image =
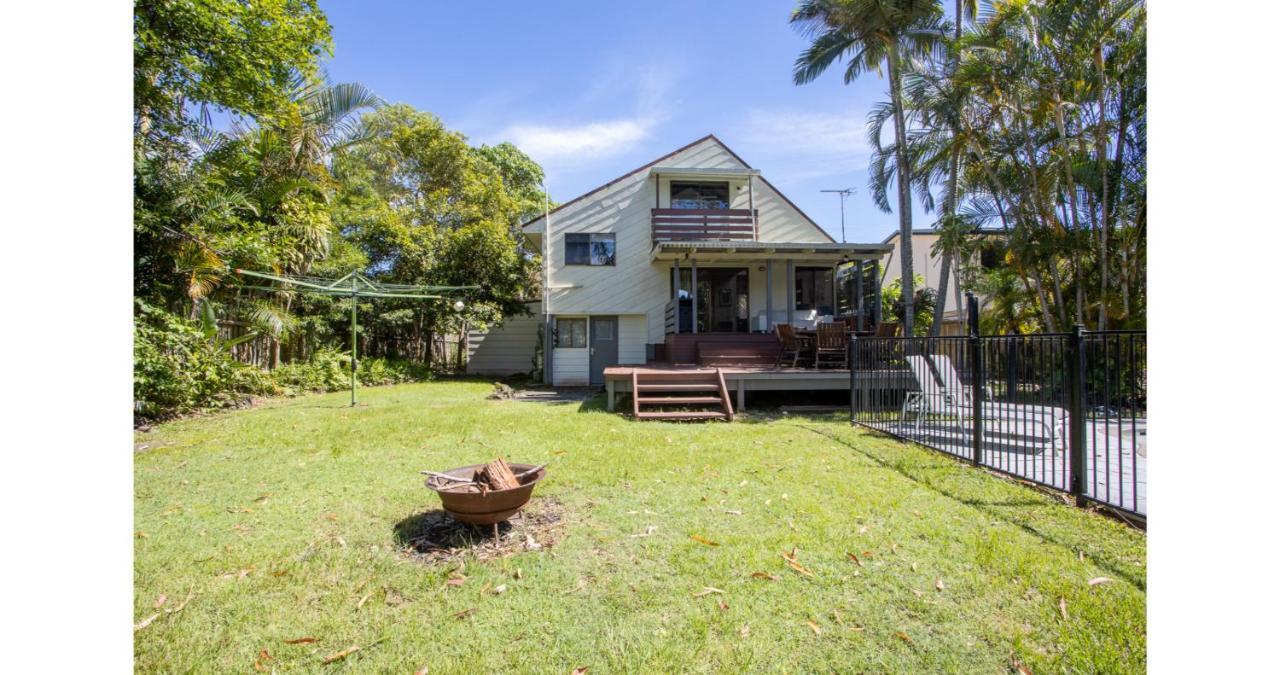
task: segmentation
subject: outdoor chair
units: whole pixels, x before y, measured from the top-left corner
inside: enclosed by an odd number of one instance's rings
[[[874,337],[880,338],[885,337],[898,337],[901,328],[901,324],[897,322],[883,322],[883,321],[877,325]]]
[[[968,388],[962,384],[957,372],[947,355],[936,354],[931,356],[909,355],[905,357],[919,389],[909,392],[904,401],[900,415],[900,423],[905,425],[908,414],[915,414],[915,433],[920,433],[924,418],[926,414],[955,415],[962,425],[974,418],[975,408]],[[1020,424],[1034,427],[1047,442],[1041,446],[1053,446],[1061,442],[1065,445],[1065,431],[1067,423],[1067,412],[1060,407],[983,401],[980,410],[983,419],[1002,425],[1012,422],[1016,429]]]
[[[791,367],[796,367],[802,358],[806,358],[810,350],[810,342],[808,338],[797,336],[793,327],[789,324],[776,324],[775,333],[778,339],[780,347],[775,367],[780,367],[788,357],[791,361]]]
[[[824,364],[840,368],[848,368],[848,333],[844,322],[836,323],[820,323],[817,327],[814,361],[815,368],[821,368]]]

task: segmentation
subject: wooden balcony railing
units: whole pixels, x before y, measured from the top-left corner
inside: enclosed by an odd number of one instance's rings
[[[757,239],[756,213],[746,209],[673,209],[653,208],[651,214],[652,241],[744,240],[749,241]]]

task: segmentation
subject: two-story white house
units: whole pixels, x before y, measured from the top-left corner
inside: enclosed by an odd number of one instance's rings
[[[781,322],[802,325],[856,313],[859,305],[869,323],[876,289],[864,288],[854,301],[854,288],[837,288],[837,267],[844,265],[866,266],[868,274],[842,276],[877,279],[870,271],[892,248],[886,244],[839,243],[715,136],[710,134],[569,201],[524,225],[525,236],[543,253],[543,296],[532,317],[514,317],[492,331],[470,335],[469,373],[504,374],[530,371],[541,331],[547,380],[555,386],[602,384],[606,366],[653,362],[696,363],[708,344],[774,347],[773,325]]]

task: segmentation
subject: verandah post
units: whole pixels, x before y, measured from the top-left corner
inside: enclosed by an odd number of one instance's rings
[[[1085,424],[1085,376],[1087,365],[1083,325],[1075,324],[1070,335],[1067,352],[1068,361],[1069,415],[1069,447],[1071,474],[1070,479],[1070,489],[1075,498],[1077,506],[1085,506],[1087,501],[1086,476],[1087,469],[1086,464],[1087,454]]]
[[[847,361],[850,373],[850,419],[852,424],[856,421],[860,402],[859,400],[860,396],[856,385],[857,373],[857,366],[855,362],[855,344],[858,339],[856,333],[849,333]]]
[[[972,293],[967,293],[971,372],[971,393],[973,429],[973,456],[972,460],[975,465],[981,465],[983,460],[982,443],[984,428],[982,411],[985,376],[982,360],[982,346],[979,334],[979,318],[977,297]]]

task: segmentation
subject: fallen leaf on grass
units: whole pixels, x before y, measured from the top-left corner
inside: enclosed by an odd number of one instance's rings
[[[780,577],[769,573],[763,572],[753,572],[750,576],[754,578],[759,578],[768,580],[772,581],[776,581],[780,579]]]
[[[161,615],[160,613],[156,613],[134,624],[134,632],[137,632],[145,628],[149,625]]]
[[[915,644],[913,639],[905,633],[901,631],[899,631],[894,634],[897,638],[909,644]]]
[[[808,625],[815,635],[820,635],[822,631],[820,626],[815,621],[811,620],[807,620]]]
[[[722,601],[718,601],[718,605],[721,610],[724,611],[728,611],[729,607],[726,603]]]
[[[153,605],[153,609],[160,609],[164,605],[167,600],[167,594],[160,594],[157,598]]]
[[[1064,621],[1069,619],[1065,597],[1059,597],[1058,609]]]
[[[522,570],[523,569],[518,567],[515,572],[514,574],[514,578],[518,580],[522,579],[523,578],[523,574]]]
[[[794,547],[790,554],[783,552],[781,556],[791,568],[805,576],[810,577],[815,575],[799,563],[795,556],[796,549]]]
[[[712,587],[704,586],[704,590],[693,594],[693,597],[701,597],[712,594],[722,594],[726,591]]]
[[[360,609],[368,600],[372,596],[373,592],[366,593],[358,602],[355,609]]]
[[[271,656],[268,650],[264,648],[260,652],[260,653],[253,663],[254,670],[262,672],[267,671],[268,669],[264,662],[275,659]]]
[[[860,567],[864,566],[859,558],[855,554],[851,552],[847,552],[847,556],[849,557],[851,561],[858,565]]]
[[[360,651],[361,647],[353,644],[352,646],[323,658],[323,663],[328,664],[341,660],[353,653]]]
[[[142,539],[147,539],[148,537],[147,533],[144,532],[140,530],[135,532],[135,537]]]
[[[731,515],[742,516],[743,514],[744,513],[740,510],[726,510],[725,513]]]
[[[193,590],[188,593],[181,603],[174,607],[164,611],[167,613],[175,614],[182,611],[185,607],[195,595]]]
[[[462,576],[451,578],[446,581],[446,586],[453,587],[459,587],[463,585],[466,581],[466,577]]]
[[[690,535],[691,539],[699,543],[712,547],[716,547],[720,545],[719,543],[706,539],[700,536],[695,534],[696,535]]]
[[[1026,666],[1020,662],[1015,662],[1016,669],[1019,675],[1032,675],[1032,671]]]
[[[946,588],[942,580],[938,579],[935,584],[936,590],[940,592]]]
[[[503,584],[494,588],[492,591],[494,595],[500,595],[507,590],[507,585]]]
[[[1088,583],[1089,586],[1094,586],[1102,584],[1109,583],[1113,582],[1115,580],[1105,577],[1098,577],[1089,580]]]
[[[571,673],[571,675],[583,675],[588,672],[589,667],[585,666],[581,666],[574,669]]]
[[[318,639],[313,637],[302,637],[294,639],[289,639],[282,641],[286,644],[294,645],[297,644],[308,644],[318,642]]]
[[[424,664],[422,667],[414,672],[414,675],[428,675],[429,671],[429,666]]]
[[[257,503],[262,503],[268,500],[270,494],[264,494],[252,500]]]
[[[454,619],[462,619],[467,617],[477,612],[479,610],[473,607],[458,612],[453,614]]]

